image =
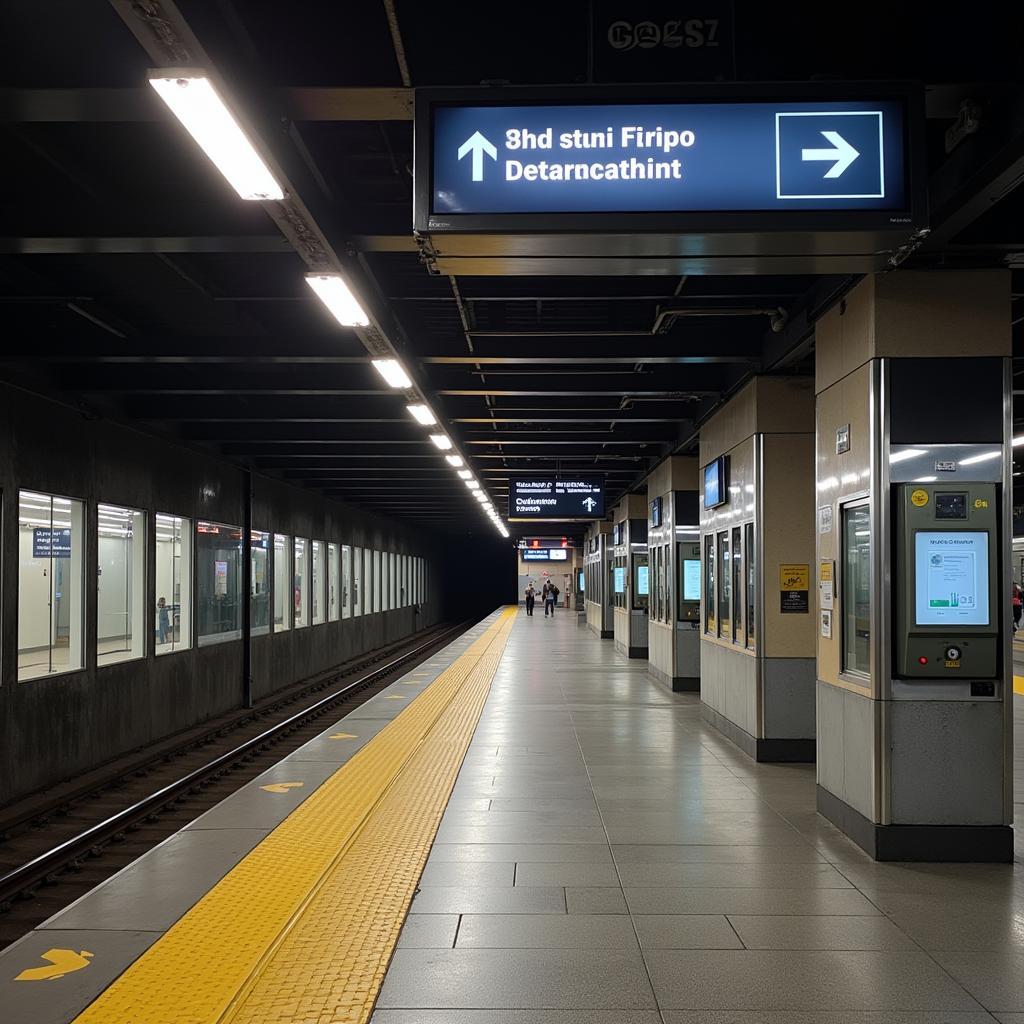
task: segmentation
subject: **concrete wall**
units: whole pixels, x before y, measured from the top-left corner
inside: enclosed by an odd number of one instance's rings
[[[0,491],[3,526],[0,541],[0,804],[239,706],[242,698],[242,643],[237,640],[156,656],[147,617],[145,659],[96,667],[97,592],[96,503],[102,501],[148,512],[150,540],[155,512],[208,520],[241,526],[244,520],[244,472],[216,458],[75,411],[14,389],[0,388]],[[421,614],[411,607],[253,638],[253,686],[256,699],[441,619],[440,550],[429,536],[276,481],[255,476],[253,522],[255,529],[424,556],[430,563],[430,593]],[[17,680],[19,593],[18,489],[23,488],[85,500],[85,669],[21,682]],[[155,556],[151,542],[148,549],[146,609],[156,606]]]

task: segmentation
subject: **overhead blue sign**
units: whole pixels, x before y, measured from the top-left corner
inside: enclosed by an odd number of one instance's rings
[[[634,213],[638,212],[844,210],[901,211],[909,207],[903,101],[870,99],[844,102],[748,102],[490,106],[438,104],[433,108],[431,210],[433,214],[578,213]]]

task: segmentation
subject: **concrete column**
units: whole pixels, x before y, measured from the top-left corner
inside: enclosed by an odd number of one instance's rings
[[[698,691],[700,687],[700,614],[699,591],[695,600],[687,600],[682,590],[682,566],[684,561],[692,565],[700,561],[698,498],[698,459],[673,455],[659,464],[646,480],[648,507],[648,555],[650,563],[650,580],[648,673],[675,691]]]
[[[613,510],[612,591],[614,640],[616,649],[631,658],[646,658],[648,653],[648,625],[647,606],[649,595],[639,593],[637,574],[638,567],[647,563],[647,506],[645,494],[626,494]],[[624,589],[619,590],[616,584],[618,578],[624,583]]]
[[[701,688],[703,716],[750,756],[760,761],[812,761],[814,757],[814,640],[816,623],[810,588],[814,553],[813,500],[814,465],[813,388],[810,378],[757,377],[701,428],[700,459],[702,470],[722,458],[725,476],[719,505],[708,509],[714,498],[704,493],[705,477],[701,478],[700,536],[703,568],[702,585]]]
[[[1010,284],[1008,272],[898,272],[864,279],[841,303],[823,316],[816,326],[816,518],[818,809],[878,860],[1012,860],[1012,776],[1011,765],[1012,665],[1009,600],[1011,519]],[[932,594],[932,574],[945,572],[945,553],[931,545],[956,543],[969,552],[964,587],[936,578],[944,594]]]

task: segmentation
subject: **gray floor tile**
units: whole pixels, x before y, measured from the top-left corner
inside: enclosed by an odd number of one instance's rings
[[[752,951],[652,951],[645,955],[659,1006],[663,1009],[812,1010],[912,1010],[928,1011],[980,1010],[978,1003],[924,952]]]
[[[1005,1012],[1024,1013],[1024,954],[1020,953],[936,953],[934,958],[980,1003],[991,1012]]]
[[[515,884],[519,886],[548,886],[552,885],[573,886],[608,886],[619,888],[618,874],[613,864],[549,863],[524,863],[516,865]]]
[[[663,1024],[992,1024],[992,1016],[982,1011],[923,1011],[812,1011],[808,1012],[780,1011],[764,1011],[666,1010],[663,1015]]]
[[[565,891],[568,914],[627,914],[627,906],[621,889],[614,887],[566,887]]]
[[[757,863],[735,864],[697,863],[669,864],[618,864],[620,880],[624,887],[673,887],[832,888],[852,888],[851,884],[833,867],[825,863],[789,864],[782,863],[770,864]]]
[[[479,887],[500,887],[513,885],[516,873],[516,865],[512,863],[481,861],[471,862],[428,862],[419,881],[420,888],[444,886]]]
[[[423,914],[413,913],[408,916],[403,926],[398,944],[399,948],[453,948],[459,924],[459,914]]]
[[[635,915],[633,919],[643,949],[740,949],[744,946],[724,915]]]
[[[640,952],[572,949],[514,950],[455,949],[451,950],[397,950],[377,1002],[378,1008],[417,1007],[440,1009],[475,1008],[652,1009],[656,1006]]]
[[[564,915],[463,915],[459,930],[457,947],[490,948],[537,948],[634,949],[638,944],[631,921],[626,915]]]
[[[529,888],[508,887],[442,887],[421,889],[414,898],[411,911],[418,914],[492,914],[557,914],[566,912],[565,894],[561,887]]]
[[[872,901],[903,930],[926,949],[971,952],[1015,950],[1024,953],[1024,905],[1005,901],[947,897],[922,894],[899,894],[886,892],[873,895]]]
[[[880,912],[864,896],[853,890],[819,889],[772,889],[726,888],[697,889],[693,888],[644,888],[625,888],[626,898],[631,914],[825,915],[874,915]]]
[[[502,861],[514,861],[520,863],[542,863],[611,864],[612,860],[608,845],[602,844],[575,845],[571,844],[455,844],[436,843],[431,850],[429,861],[434,862]]]
[[[825,863],[825,858],[810,845],[789,847],[756,846],[692,845],[665,844],[659,845],[626,845],[613,845],[612,852],[618,865],[647,864],[686,864],[695,863],[728,864]]]
[[[812,950],[917,950],[919,946],[886,917],[829,916],[752,916],[730,915],[729,920],[748,949]]]
[[[512,1009],[490,1010],[392,1010],[380,1009],[371,1018],[370,1024],[662,1024],[662,1016],[655,1010],[624,1011],[620,1010],[518,1010]]]

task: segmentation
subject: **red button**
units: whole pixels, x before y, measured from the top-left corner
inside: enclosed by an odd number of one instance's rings
[[[920,656],[918,660],[920,665],[927,665],[928,661],[928,658],[924,656]]]

